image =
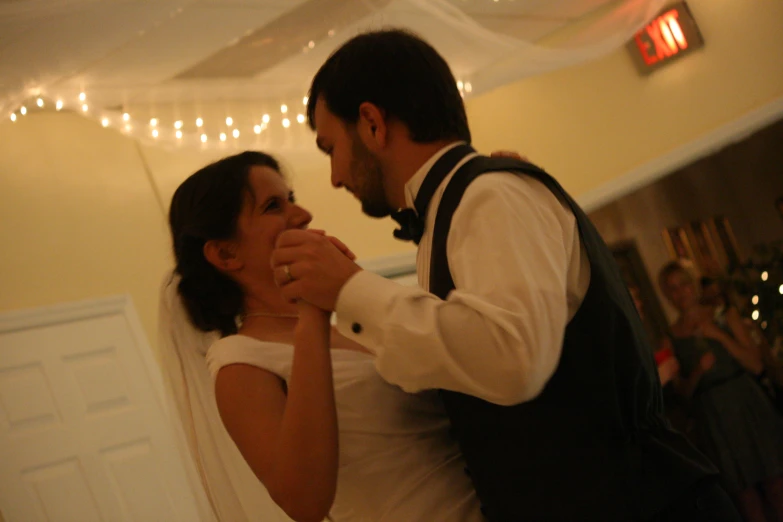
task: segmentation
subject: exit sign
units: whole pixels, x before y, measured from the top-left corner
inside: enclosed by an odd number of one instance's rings
[[[640,31],[635,36],[629,44],[629,49],[637,66],[642,74],[647,74],[703,46],[704,42],[696,23],[685,2],[679,2],[666,8]]]

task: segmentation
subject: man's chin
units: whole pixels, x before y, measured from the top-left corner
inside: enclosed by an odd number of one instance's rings
[[[362,202],[362,212],[366,215],[373,218],[384,218],[390,216],[392,211],[387,205],[383,205],[383,206]]]

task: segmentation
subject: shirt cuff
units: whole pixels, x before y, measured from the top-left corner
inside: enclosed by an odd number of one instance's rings
[[[362,270],[349,279],[339,293],[335,307],[337,319],[336,329],[346,337],[360,344],[375,354],[382,348],[383,332],[382,322],[388,306],[401,291],[401,285],[367,270]]]

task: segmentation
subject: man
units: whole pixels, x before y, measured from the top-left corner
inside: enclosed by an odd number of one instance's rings
[[[479,157],[468,145],[471,137],[462,100],[447,64],[429,44],[404,31],[388,30],[356,36],[332,55],[313,78],[307,114],[319,148],[331,158],[333,186],[349,189],[361,202],[363,211],[371,217],[395,216],[403,225],[397,236],[417,241],[419,288],[404,287],[361,269],[322,236],[290,230],[280,235],[273,258],[276,279],[289,299],[304,299],[338,314],[338,330],[373,351],[380,375],[409,392],[438,388],[487,519],[492,521],[543,520],[738,520],[731,503],[714,480],[715,468],[664,421],[656,369],[639,317],[608,250],[584,214],[552,178],[527,162]]]

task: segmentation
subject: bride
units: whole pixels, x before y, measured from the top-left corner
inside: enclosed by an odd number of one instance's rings
[[[283,230],[307,227],[312,216],[297,204],[275,158],[259,152],[245,152],[205,166],[182,183],[173,196],[169,217],[176,267],[162,290],[160,326],[165,370],[187,446],[210,503],[203,509],[213,519],[231,521],[270,519],[270,498],[291,518],[298,521],[457,521],[483,521],[480,508],[457,445],[449,435],[449,423],[434,392],[410,395],[382,380],[375,370],[373,356],[332,329],[329,314],[309,304],[284,302],[274,281],[269,259],[277,237]],[[334,239],[335,248],[352,258],[350,250]]]

